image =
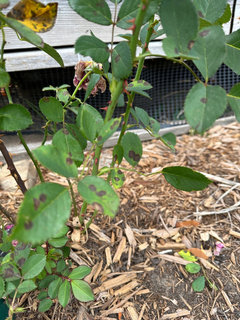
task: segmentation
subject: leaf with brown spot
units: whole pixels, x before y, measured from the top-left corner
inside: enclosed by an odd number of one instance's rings
[[[41,183],[28,190],[25,194],[24,199],[18,213],[18,220],[11,236],[11,239],[34,244],[41,243],[53,237],[62,229],[70,215],[71,203],[70,195],[67,188],[61,185],[54,183]],[[45,202],[41,202],[41,204],[36,211],[34,205],[33,198],[38,199],[42,194],[47,195],[46,199],[44,198]]]
[[[139,161],[140,161],[142,154],[142,144],[140,139],[136,134],[131,132],[128,132],[123,136],[122,141],[122,145],[124,152],[124,156],[127,161],[133,166],[136,166]]]
[[[78,190],[83,199],[89,204],[93,205],[96,209],[101,211],[103,214],[108,215],[114,217],[118,209],[119,205],[119,199],[117,195],[109,184],[103,179],[99,177],[95,176],[87,176],[81,180],[78,184]],[[95,186],[95,188],[92,187]]]
[[[107,140],[116,132],[119,127],[121,121],[121,117],[117,118],[114,118],[109,121],[103,125],[99,132],[97,140],[97,144],[100,145],[101,145]]]

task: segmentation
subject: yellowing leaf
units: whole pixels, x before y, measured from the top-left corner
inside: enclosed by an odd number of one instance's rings
[[[17,3],[7,15],[7,17],[13,18],[17,20],[34,31],[37,32],[45,32],[50,30],[54,25],[56,19],[58,3],[50,3],[45,5],[40,2],[36,0],[22,0]]]
[[[188,261],[192,261],[193,262],[197,261],[196,257],[194,256],[188,251],[186,251],[182,250],[177,253],[184,259]]]

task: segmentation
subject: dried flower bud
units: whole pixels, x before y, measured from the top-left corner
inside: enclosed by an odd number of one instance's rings
[[[73,81],[73,83],[76,87],[77,86],[81,80],[86,74],[89,71],[93,70],[95,68],[99,68],[97,69],[102,70],[102,65],[100,64],[98,64],[92,61],[80,61],[76,64],[75,69],[75,73]],[[102,93],[106,91],[106,80],[102,77],[101,77],[91,92],[91,93],[95,97],[99,89]],[[83,89],[86,91],[88,87],[89,81],[90,79],[88,78],[90,77],[86,78],[79,88],[79,90]]]

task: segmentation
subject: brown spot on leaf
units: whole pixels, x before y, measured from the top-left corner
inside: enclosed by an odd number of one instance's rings
[[[40,204],[40,200],[35,198],[33,198],[34,205],[34,209],[37,210],[39,208]]]
[[[135,161],[138,162],[140,159],[140,155],[135,153],[133,150],[130,150],[129,153],[129,157]]]
[[[72,157],[72,153],[70,152],[68,153],[69,157]]]
[[[102,140],[102,136],[98,136],[97,140],[100,141]]]
[[[69,135],[69,133],[67,129],[65,127],[63,130],[63,134],[65,135]]]
[[[73,164],[73,160],[69,157],[67,159],[66,157],[66,162],[68,165],[72,165]]]
[[[4,278],[10,278],[14,276],[14,271],[12,267],[8,267],[10,268],[6,268],[4,271]]]
[[[204,17],[201,11],[198,11],[198,15],[200,18],[204,18]]]
[[[176,54],[179,54],[179,52],[178,48],[175,48],[174,51]]]
[[[47,198],[46,194],[42,194],[39,196],[39,200],[42,202],[45,202]]]
[[[114,179],[116,182],[120,181],[120,178],[118,177],[114,177]]]
[[[30,230],[33,226],[33,225],[32,221],[29,221],[24,223],[24,227],[26,230]]]
[[[133,83],[129,83],[128,86],[129,87],[133,87],[135,85]]]
[[[106,195],[106,191],[102,190],[96,193],[96,195],[100,197],[101,197],[105,195]]]
[[[42,98],[44,102],[49,102],[50,98],[48,97],[44,97]]]
[[[95,185],[89,185],[89,189],[92,191],[96,192],[96,188]]]
[[[23,256],[22,258],[20,258],[17,262],[18,266],[21,267],[23,266],[26,260]]]
[[[20,251],[25,249],[28,245],[23,243],[21,243],[17,246],[17,250]]]
[[[121,170],[118,170],[117,172],[120,176],[123,172]]]
[[[110,128],[112,131],[118,124],[118,120],[114,121],[112,125],[111,124]]]
[[[96,202],[93,202],[92,205],[94,209],[100,211],[102,214],[104,211],[102,205]]]
[[[190,40],[188,44],[188,49],[191,50],[195,42],[192,40]]]
[[[207,98],[202,98],[200,101],[205,104],[207,103]]]
[[[203,37],[207,36],[210,32],[210,30],[204,30],[198,34],[202,37]]]
[[[117,55],[115,58],[115,62],[118,63],[120,60],[120,55]]]

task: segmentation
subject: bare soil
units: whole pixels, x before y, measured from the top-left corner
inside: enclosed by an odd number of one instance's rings
[[[158,174],[147,177],[131,172],[127,172],[124,187],[118,192],[121,199],[121,209],[115,218],[111,220],[107,217],[99,216],[95,219],[86,236],[80,236],[77,218],[71,218],[68,223],[71,228],[69,236],[69,245],[72,250],[71,257],[75,266],[85,263],[93,268],[91,273],[86,279],[94,290],[95,301],[83,304],[73,298],[68,306],[64,309],[57,303],[45,314],[37,313],[37,292],[25,295],[21,304],[27,311],[18,315],[17,319],[85,320],[106,319],[131,320],[174,319],[221,320],[219,319],[240,320],[240,199],[240,167],[239,158],[240,124],[234,123],[223,127],[214,127],[203,136],[185,135],[177,138],[176,153],[172,153],[158,141],[147,142],[143,144],[144,148],[143,156],[137,168],[141,172],[156,172],[167,166],[183,165],[207,174],[211,174],[213,182],[208,188],[202,191],[188,193],[174,189],[167,183],[162,175]],[[177,254],[181,250],[190,250],[198,248],[198,261],[202,268],[199,274],[207,279],[205,289],[201,292],[194,292],[191,286],[192,282],[199,275],[190,275],[185,268],[186,261]],[[1,192],[0,200],[9,211],[16,212],[22,197],[20,193],[12,194]],[[46,171],[46,179],[66,184],[66,180]],[[103,152],[102,165],[107,164],[111,158],[111,148]],[[224,247],[219,255],[213,255],[217,240],[223,243]],[[92,213],[91,208],[86,217],[88,220]],[[121,165],[128,167],[125,162]]]

